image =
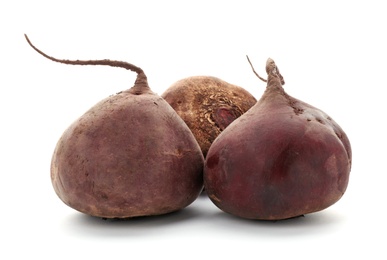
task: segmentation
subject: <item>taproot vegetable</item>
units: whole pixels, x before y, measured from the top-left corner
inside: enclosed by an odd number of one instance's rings
[[[277,220],[290,218],[322,210],[337,202],[344,194],[348,184],[351,167],[352,157],[351,145],[345,132],[333,119],[321,110],[291,96],[283,89],[284,81],[273,59],[267,59],[266,70],[268,75],[266,91],[254,106],[225,129],[213,142],[207,154],[204,171],[204,184],[208,195],[215,205],[226,212],[243,218],[269,220]]]
[[[168,103],[149,88],[146,75],[142,69],[129,63],[109,60],[61,60],[48,56],[33,46],[26,35],[27,42],[39,53],[52,61],[74,65],[104,65],[124,68],[137,73],[137,79],[132,87],[102,100],[73,122],[64,132],[57,144],[51,160],[51,179],[55,192],[63,202],[72,208],[89,215],[106,218],[123,218],[164,214],[182,209],[192,203],[201,193],[203,186],[202,172],[204,160],[200,147],[189,128]]]

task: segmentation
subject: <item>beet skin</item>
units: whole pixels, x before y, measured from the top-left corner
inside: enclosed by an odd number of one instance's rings
[[[135,94],[129,91],[125,91],[100,102],[78,119],[64,132],[57,145],[52,159],[51,172],[52,183],[58,196],[68,205],[77,210],[90,215],[108,218],[123,218],[148,215],[158,215],[182,209],[192,203],[199,195],[203,187],[202,173],[203,165],[203,158],[200,148],[189,129],[184,122],[169,105],[166,101],[152,93]]]

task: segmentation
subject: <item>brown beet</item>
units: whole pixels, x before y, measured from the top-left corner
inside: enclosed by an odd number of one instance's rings
[[[240,217],[252,219],[275,220],[284,219],[322,210],[337,202],[342,196],[347,188],[351,166],[351,147],[347,136],[337,123],[330,117],[320,110],[288,95],[283,88],[284,81],[273,60],[268,59],[266,69],[268,76],[266,91],[256,105],[226,128],[213,143],[208,152],[205,164],[204,175],[205,188],[213,203],[224,211]]]
[[[173,84],[161,95],[175,110],[186,123],[193,133],[199,144],[205,157],[210,146],[216,137],[232,122],[248,110],[256,103],[256,99],[246,90],[241,87],[231,84],[215,77],[207,76],[194,76],[180,80]]]
[[[152,92],[148,85],[146,77],[142,69],[128,63],[108,60],[80,61],[59,60],[46,55],[34,47],[26,37],[31,46],[41,54],[54,61],[69,64],[92,65],[106,65],[125,68],[134,71],[138,74],[135,85],[131,88],[101,101],[94,106],[72,124],[65,131],[58,142],[52,158],[51,169],[51,179],[55,190],[60,199],[69,206],[79,211],[90,215],[107,218],[123,218],[150,215],[158,215],[182,209],[192,203],[199,195],[203,187],[202,173],[204,160],[199,146],[191,132],[184,122],[164,99]]]

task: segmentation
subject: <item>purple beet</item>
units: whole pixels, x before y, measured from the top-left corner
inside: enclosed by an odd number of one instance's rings
[[[227,127],[215,140],[209,150],[206,158],[204,172],[204,184],[208,195],[215,205],[225,212],[244,218],[252,219],[273,220],[285,219],[323,210],[336,202],[343,196],[348,184],[352,158],[350,142],[347,136],[340,126],[329,116],[321,110],[288,95],[283,88],[284,80],[273,60],[268,58],[266,69],[268,76],[266,90],[260,99],[253,107]]]

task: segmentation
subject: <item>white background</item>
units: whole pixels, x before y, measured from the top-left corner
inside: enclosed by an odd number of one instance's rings
[[[51,259],[140,259],[155,257],[174,259],[221,259],[226,257],[241,259],[335,259],[357,257],[364,259],[386,259],[386,155],[386,65],[387,51],[385,2],[372,0],[362,1],[213,1],[209,0],[181,1],[69,1],[26,1],[2,1],[0,5],[0,78],[1,98],[0,157],[1,259],[43,259],[47,256]],[[54,193],[49,176],[49,165],[55,144],[66,127],[87,109],[103,98],[133,86],[135,73],[118,68],[70,66],[52,62],[39,55],[28,46],[24,38],[23,33],[28,34],[32,42],[47,53],[59,58],[74,59],[113,59],[127,61],[143,68],[153,91],[160,94],[172,83],[184,77],[196,75],[211,75],[246,88],[258,99],[266,87],[252,72],[244,55],[249,55],[259,73],[266,78],[264,67],[268,56],[275,60],[286,81],[285,88],[289,94],[323,110],[339,123],[351,140],[353,152],[353,166],[347,191],[340,201],[326,210],[297,219],[275,222],[249,221],[233,217],[220,211],[204,195],[181,212],[165,216],[114,222],[86,216],[64,205]]]

